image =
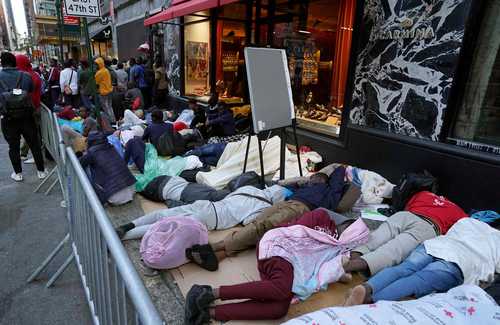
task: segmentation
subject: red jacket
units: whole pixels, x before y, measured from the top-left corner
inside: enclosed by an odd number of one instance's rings
[[[31,95],[32,102],[37,112],[40,108],[41,96],[41,87],[42,83],[40,78],[38,74],[32,70],[30,59],[25,55],[16,55],[16,64],[18,69],[22,71],[26,72],[30,74],[33,82],[34,89]]]
[[[420,216],[426,217],[437,225],[440,231],[443,235],[460,219],[468,216],[460,207],[447,199],[446,198],[427,191],[423,191],[414,195],[409,201],[406,206],[406,210]]]

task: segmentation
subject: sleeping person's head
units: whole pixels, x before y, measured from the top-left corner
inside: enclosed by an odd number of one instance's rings
[[[323,173],[316,173],[310,177],[309,183],[312,184],[327,184],[329,180],[329,176]]]
[[[164,116],[162,111],[158,109],[154,110],[153,110],[151,114],[152,122],[158,124],[163,122],[163,118]]]

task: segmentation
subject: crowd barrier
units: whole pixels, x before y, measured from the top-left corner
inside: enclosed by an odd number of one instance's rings
[[[71,147],[65,147],[56,116],[48,110],[42,113],[42,136],[47,149],[57,163],[57,170],[58,180],[61,184],[68,209],[69,232],[29,278],[28,282],[35,279],[66,244],[70,244],[71,254],[50,279],[47,283],[47,288],[51,286],[70,264],[75,261],[79,272],[94,324],[142,324],[149,325],[164,324],[145,287],[115,231],[106,213]]]

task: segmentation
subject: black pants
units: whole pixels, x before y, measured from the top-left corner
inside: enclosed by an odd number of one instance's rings
[[[41,149],[41,144],[34,118],[32,117],[25,119],[7,119],[5,118],[1,119],[1,126],[4,137],[9,146],[9,155],[13,168],[16,173],[22,173],[22,168],[20,154],[20,145],[21,135],[23,136],[32,152],[36,165],[38,171],[44,171],[44,162]]]

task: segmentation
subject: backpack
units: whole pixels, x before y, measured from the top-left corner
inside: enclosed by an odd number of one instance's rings
[[[154,145],[157,151],[159,156],[175,156],[182,155],[186,152],[184,138],[176,131],[172,127],[172,132],[166,132],[159,137],[158,141]]]
[[[232,192],[236,191],[235,190],[244,186],[252,186],[261,189],[263,188],[261,183],[261,179],[259,175],[254,171],[249,171],[251,172],[246,172],[238,176],[230,181],[226,187],[226,189]]]
[[[413,195],[419,192],[424,191],[428,191],[433,193],[437,192],[438,183],[436,178],[431,174],[425,170],[420,173],[407,173],[403,175],[398,184],[394,187],[392,195],[392,208],[395,212],[404,210],[407,203]]]
[[[20,88],[21,82],[24,77],[24,73],[20,72],[16,82],[16,86],[12,88],[7,86],[3,80],[0,80],[0,85],[6,90],[0,94],[4,100],[4,107],[2,107],[2,114],[7,118],[17,119],[24,118],[32,116],[34,109],[32,101],[29,92],[25,90]]]

